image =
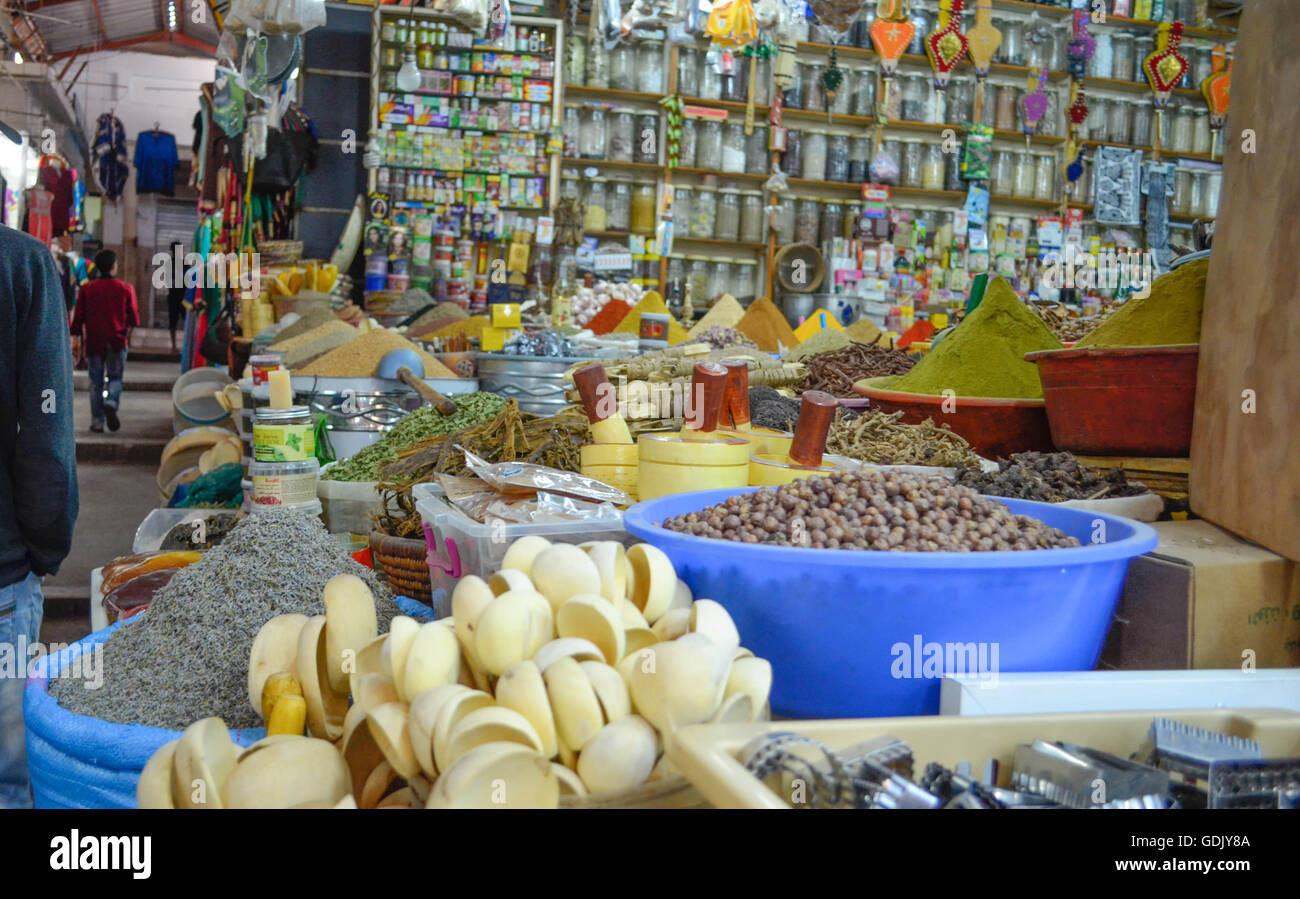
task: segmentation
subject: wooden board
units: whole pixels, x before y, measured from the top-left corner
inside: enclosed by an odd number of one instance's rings
[[[1141,482],[1154,492],[1170,499],[1187,499],[1190,461],[1184,458],[1142,457],[1078,456],[1080,464],[1105,471],[1117,468],[1123,469],[1128,480]]]
[[[1300,56],[1293,50],[1300,41],[1300,18],[1294,4],[1247,3],[1237,44],[1225,145],[1224,175],[1203,318],[1191,459],[1191,508],[1196,514],[1293,560],[1300,560],[1300,230],[1295,225],[1300,206],[1300,180],[1297,176],[1296,142],[1300,132]],[[1254,130],[1254,153],[1243,152],[1243,130]],[[1243,391],[1253,391],[1255,412],[1243,411]]]

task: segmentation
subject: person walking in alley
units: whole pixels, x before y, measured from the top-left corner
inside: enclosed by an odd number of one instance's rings
[[[0,808],[31,808],[22,701],[29,654],[23,650],[38,642],[43,610],[41,577],[55,573],[69,551],[78,508],[73,415],[73,381],[65,299],[52,255],[39,241],[0,224],[0,652],[10,654],[16,664],[0,671]]]
[[[71,323],[71,334],[82,337],[89,370],[92,431],[102,432],[106,421],[110,431],[117,431],[120,426],[118,412],[123,382],[123,374],[131,329],[139,325],[137,298],[133,287],[116,277],[118,265],[116,254],[110,250],[102,250],[95,257],[95,278],[81,289]],[[108,397],[104,397],[104,381],[107,377]]]

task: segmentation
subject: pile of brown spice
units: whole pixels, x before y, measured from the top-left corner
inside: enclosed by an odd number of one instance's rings
[[[808,376],[798,387],[802,390],[818,390],[827,392],[834,396],[851,398],[857,396],[853,389],[854,382],[864,379],[888,375],[901,375],[910,370],[916,363],[905,351],[881,346],[858,343],[852,343],[842,349],[810,356],[804,362],[808,370]]]

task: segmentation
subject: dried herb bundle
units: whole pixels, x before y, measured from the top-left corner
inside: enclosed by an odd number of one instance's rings
[[[830,429],[827,441],[827,451],[874,464],[898,464],[949,467],[965,465],[978,468],[981,462],[964,438],[949,429],[947,425],[937,426],[929,419],[918,425],[906,424],[900,421],[902,413],[866,412],[850,420],[840,410]]]

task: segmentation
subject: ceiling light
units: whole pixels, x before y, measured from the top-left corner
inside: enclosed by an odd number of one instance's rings
[[[177,8],[175,0],[168,0],[167,9],[167,27],[169,31],[174,31],[178,30],[177,12]]]

